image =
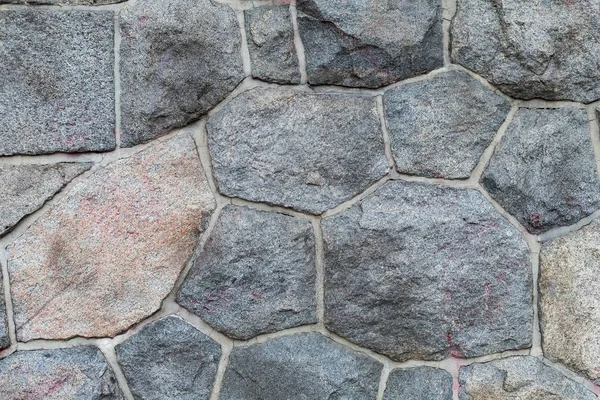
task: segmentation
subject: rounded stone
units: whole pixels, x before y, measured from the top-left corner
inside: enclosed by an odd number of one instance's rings
[[[390,372],[383,398],[383,400],[453,400],[453,379],[450,373],[442,369],[427,367],[417,367],[406,369],[395,369]]]

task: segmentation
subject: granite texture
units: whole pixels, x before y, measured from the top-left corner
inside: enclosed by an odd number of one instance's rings
[[[390,372],[383,398],[383,400],[398,400],[402,399],[411,400],[452,400],[453,396],[453,379],[449,372],[441,369],[428,367],[418,367],[406,369],[395,369]]]
[[[0,350],[8,348],[10,346],[10,342],[8,322],[6,312],[5,296],[3,282],[3,277],[0,273]]]

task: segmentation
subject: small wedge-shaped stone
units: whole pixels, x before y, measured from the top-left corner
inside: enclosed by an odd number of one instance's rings
[[[504,92],[512,96],[525,99],[542,98],[549,100],[571,100],[583,102],[592,102],[600,97],[600,38],[598,27],[600,23],[600,0],[573,1],[568,0],[535,1],[513,0],[494,1],[488,0],[459,0],[456,14],[452,23],[452,60],[481,75]]]
[[[118,363],[120,364],[131,391],[135,399],[154,400],[209,400],[221,354],[220,346],[215,342],[179,317],[171,316],[157,321],[145,327],[139,332],[115,348]]]
[[[342,1],[320,0],[297,0],[299,32],[305,49],[308,83],[317,85],[326,84],[359,87],[377,88],[404,79],[426,73],[443,65],[442,23],[442,3],[437,0],[408,1],[402,0],[354,0]]]
[[[192,253],[198,236],[204,228],[215,205],[192,139],[185,133],[164,142],[160,142],[126,159],[118,160],[99,170],[77,185],[9,247],[9,270],[17,336],[22,342],[38,338],[61,339],[77,336],[94,337],[113,336],[158,310],[164,297],[169,293],[182,268]]]
[[[319,214],[359,194],[387,173],[388,169],[384,151],[383,136],[374,98],[347,94],[312,94],[282,89],[255,88],[237,97],[208,119],[207,125],[209,146],[216,180],[220,191],[226,195],[293,208],[315,214]]]
[[[542,233],[556,227],[571,225],[588,216],[600,207],[600,186],[590,134],[587,112],[583,109],[566,107],[553,109],[532,109],[522,108],[516,113],[499,145],[496,149],[482,178],[482,184],[492,197],[520,222],[531,233]]]
[[[382,365],[365,355],[351,350],[318,333],[303,333],[270,340],[264,343],[244,348],[234,348],[225,375],[220,395],[220,400],[293,400],[316,399],[376,400]]]
[[[272,332],[305,324],[316,323],[316,299],[313,228],[309,222],[285,215],[235,206],[225,206],[202,252],[196,260],[178,295],[177,302],[197,315],[214,328],[235,339],[248,339],[259,334]]]
[[[8,327],[8,322],[6,313],[5,300],[3,286],[3,274],[0,273],[0,350],[8,348],[10,345],[10,341]]]
[[[103,355],[96,347],[84,347],[48,350],[20,351],[0,360],[0,398],[8,400],[43,399],[96,400],[120,400],[124,399],[114,374]]]
[[[453,379],[449,372],[441,369],[428,367],[418,367],[407,369],[396,369],[391,371],[388,378],[383,400],[452,400],[453,396],[452,388],[453,384]]]
[[[597,400],[596,396],[581,384],[567,378],[557,370],[544,364],[540,359],[528,356],[516,356],[485,363],[477,363],[461,367],[459,375],[459,400]]]
[[[528,247],[518,230],[502,217],[478,190],[458,189],[398,181],[388,183],[350,209],[323,220],[322,224],[325,248],[325,323],[328,328],[351,341],[397,360],[418,359],[438,360],[449,356],[472,357],[530,346],[532,331],[532,275]]]
[[[229,6],[208,0],[142,0],[126,6],[120,13],[121,44],[120,57],[122,119],[122,145],[128,147],[151,140],[175,128],[181,127],[197,119],[223,100],[238,84],[244,77],[241,49],[241,32],[234,12]]]

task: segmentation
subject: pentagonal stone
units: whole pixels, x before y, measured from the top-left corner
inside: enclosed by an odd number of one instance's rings
[[[59,152],[105,151],[115,148],[114,115],[114,19],[112,11],[65,11],[30,9],[0,10],[0,68],[2,75],[0,82],[0,155],[23,154],[38,154]]]
[[[515,115],[499,145],[496,149],[482,178],[482,184],[492,197],[510,213],[531,233],[541,233],[553,228],[573,224],[597,210],[600,206],[600,189],[586,111],[582,109],[568,107],[552,109],[520,109]]]
[[[148,141],[197,119],[223,100],[238,84],[244,77],[241,53],[241,32],[234,12],[230,7],[208,0],[144,0],[124,7],[120,14],[121,45],[120,56],[122,127],[121,142],[126,147]]]
[[[203,230],[215,205],[192,139],[185,133],[164,142],[160,142],[128,158],[116,161],[99,170],[77,185],[48,212],[38,220],[9,247],[8,263],[17,335],[22,342],[39,338],[60,339],[76,336],[94,337],[113,336],[158,310],[164,297],[169,293],[182,268],[192,253],[199,235]]]
[[[225,195],[294,208],[316,214],[322,213],[359,194],[387,173],[388,168],[384,153],[383,138],[374,98],[343,94],[312,94],[281,89],[256,88],[236,97],[222,109],[209,118],[207,125],[209,146],[212,159],[214,173],[220,191]]]
[[[540,98],[551,100],[567,99],[584,102],[591,102],[600,97],[600,37],[597,32],[600,21],[600,0],[576,1],[546,1],[542,2],[513,0],[498,2],[486,0],[459,0],[456,14],[452,23],[452,59],[479,74],[506,93],[512,96],[525,99]]]
[[[548,400],[552,399],[569,400],[597,400],[596,396],[582,385],[567,378],[558,371],[546,365],[540,360],[534,357],[526,356],[516,356],[485,363],[477,363],[461,367],[459,375],[459,400]]]
[[[91,165],[83,163],[60,163],[51,165],[32,165],[0,166],[0,181],[3,185],[3,189],[0,193],[0,235],[4,234],[13,228],[21,219],[37,210],[41,207],[75,177],[89,169]]]
[[[324,219],[322,224],[325,247],[325,323],[328,328],[355,343],[400,361],[411,359],[442,359],[448,356],[471,357],[530,346],[532,330],[532,274],[527,245],[517,229],[504,219],[478,191],[396,181],[388,183],[350,209]]]
[[[299,32],[305,49],[308,82],[315,85],[328,84],[347,86],[376,88],[407,78],[426,73],[443,65],[442,26],[442,2],[435,0],[427,0],[416,2],[380,0],[365,1],[361,0],[340,1],[320,0],[297,0]]]
[[[496,94],[465,72],[454,70],[437,75],[432,78],[389,90],[384,96],[384,106],[386,120],[390,134],[393,154],[399,172],[435,178],[466,179],[477,164],[484,150],[491,142],[510,109],[510,104],[508,100]]]
[[[256,335],[316,322],[316,300],[313,229],[309,222],[280,214],[255,210],[244,207],[225,206],[202,252],[196,260],[177,297],[178,303],[190,310],[216,329],[235,339],[248,339]]]
[[[221,353],[220,345],[215,342],[179,317],[169,316],[147,326],[126,341],[115,348],[118,363],[120,364],[131,391],[135,399],[160,400],[166,399],[189,400],[209,399],[214,381]]]
[[[283,337],[245,348],[234,348],[225,375],[220,395],[220,400],[329,399],[367,400],[376,398],[382,365],[365,355],[351,350],[317,333],[307,333]]]
[[[300,76],[299,63],[295,48],[293,28],[289,6],[264,6],[245,10],[245,26],[251,63],[252,76],[262,80],[279,83],[300,83]]]
[[[4,292],[3,287],[3,274],[0,273],[0,350],[8,348],[10,345],[10,341],[8,329],[8,322],[6,313]]]
[[[114,373],[98,349],[90,346],[85,347],[49,350],[21,351],[0,360],[0,399],[62,399],[85,400],[123,400],[124,396],[118,386]]]
[[[453,393],[452,389],[453,385],[453,379],[449,372],[441,369],[428,367],[419,367],[407,369],[396,369],[391,371],[388,378],[383,400],[396,400],[400,399],[415,400],[452,400]]]

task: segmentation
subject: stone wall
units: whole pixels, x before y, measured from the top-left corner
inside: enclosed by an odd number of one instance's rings
[[[600,382],[600,222],[599,140],[600,94],[600,0],[295,0],[128,0],[0,0],[0,266],[0,399],[215,399],[230,400],[334,399],[497,400],[597,400]]]

